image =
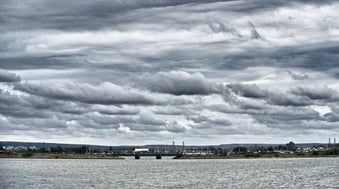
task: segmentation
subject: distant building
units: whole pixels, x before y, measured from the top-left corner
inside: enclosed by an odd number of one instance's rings
[[[29,149],[27,147],[23,146],[17,146],[19,147],[15,147],[14,150],[14,151],[21,152],[25,152]]]
[[[14,150],[14,146],[7,146],[3,147],[5,150],[10,151]]]
[[[38,150],[39,149],[35,146],[31,146],[27,148],[32,151]]]

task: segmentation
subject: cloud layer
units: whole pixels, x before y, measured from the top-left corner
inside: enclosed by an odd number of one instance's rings
[[[79,2],[30,0],[24,3],[17,1],[0,1],[0,114],[0,137],[4,140],[85,143],[114,145],[129,144],[168,143],[185,140],[187,144],[209,144],[249,142],[285,143],[291,140],[298,142],[327,142],[328,137],[338,136],[339,106],[339,63],[339,30],[338,15],[339,3],[335,1],[306,1],[302,0],[288,1],[278,0],[274,1],[258,0],[241,1],[161,0],[157,1],[145,0]]]

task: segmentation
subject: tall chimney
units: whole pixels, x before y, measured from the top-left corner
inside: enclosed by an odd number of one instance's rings
[[[184,140],[182,143],[182,153],[184,153]]]

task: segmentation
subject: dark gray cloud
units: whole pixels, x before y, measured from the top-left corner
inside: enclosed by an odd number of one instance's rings
[[[69,30],[89,30],[105,28],[109,25],[117,25],[123,22],[132,22],[138,18],[138,15],[128,15],[127,13],[138,11],[138,9],[148,9],[163,8],[165,9],[172,6],[179,6],[187,4],[196,4],[216,2],[216,0],[203,1],[199,0],[170,1],[166,0],[153,1],[153,0],[140,1],[132,0],[125,1],[115,0],[111,1],[107,0],[103,0],[92,2],[84,2],[80,3],[70,2],[64,0],[60,1],[53,1],[49,2],[38,0],[33,0],[21,5],[20,1],[4,2],[0,2],[0,12],[1,18],[0,22],[8,27],[8,29],[19,29],[24,30],[28,28],[37,28]]]
[[[264,100],[268,103],[284,106],[303,106],[310,105],[313,103],[307,98],[305,98],[287,93],[281,92],[276,92],[263,89],[261,89],[256,85],[251,85],[233,84],[229,84],[231,85],[227,85],[236,93],[244,97],[253,98],[263,99]]]
[[[339,120],[339,115],[336,113],[327,113],[326,115],[325,113],[325,118],[330,122],[338,122]]]
[[[135,13],[130,16],[126,15],[127,13],[146,10],[169,9],[173,7],[186,8],[195,6],[200,7],[195,12],[210,12],[214,9],[210,5],[214,3],[218,4],[216,11],[221,11],[239,13],[253,13],[275,9],[286,6],[289,6],[294,3],[307,4],[329,4],[336,1],[323,1],[320,3],[316,1],[284,1],[280,0],[270,1],[260,1],[256,0],[242,1],[226,1],[210,0],[206,1],[198,0],[183,0],[179,1],[161,0],[156,1],[150,0],[141,1],[135,0],[122,1],[118,0],[108,1],[110,0],[103,0],[92,2],[85,2],[79,3],[62,0],[60,1],[52,1],[32,0],[24,4],[19,1],[3,2],[0,3],[0,15],[2,25],[6,25],[11,29],[41,28],[72,30],[81,30],[106,28],[109,24],[116,25],[122,22],[132,22],[141,18]]]
[[[209,25],[208,23],[210,29],[214,32],[217,33],[231,33],[231,34],[240,38],[242,37],[241,33],[236,29],[232,26],[227,23],[221,22],[223,21],[216,20],[214,21],[210,21]]]
[[[321,86],[317,87],[299,87],[294,89],[293,88],[291,92],[296,95],[303,96],[305,96],[313,100],[339,100],[339,96],[338,92],[334,90],[324,86]]]
[[[100,114],[111,115],[135,115],[139,113],[140,112],[139,108],[126,107],[112,106],[113,107],[108,106],[96,105],[93,108],[93,110],[99,112]]]
[[[31,94],[45,97],[55,99],[71,101],[76,101],[93,104],[150,104],[154,103],[152,99],[144,95],[133,89],[127,89],[120,86],[109,83],[103,83],[97,86],[95,86],[88,84],[79,84],[69,83],[62,86],[55,86],[51,87],[47,85],[42,85],[25,83],[16,85],[15,89]]]
[[[20,81],[20,77],[14,73],[9,72],[5,70],[0,70],[0,82],[18,82]]]
[[[302,75],[294,73],[288,70],[287,72],[290,74],[293,79],[300,80],[308,79],[310,77],[306,74],[302,74]]]
[[[249,21],[248,23],[251,31],[251,35],[252,39],[262,39],[262,37],[257,30],[255,26],[252,22]]]
[[[180,71],[174,71],[170,72],[159,72],[155,74],[146,74],[138,78],[137,85],[145,88],[151,91],[162,93],[167,93],[175,95],[205,95],[217,92],[216,86],[208,81],[201,73],[195,73],[191,74],[186,72]]]
[[[260,89],[257,85],[247,85],[235,84],[231,84],[227,86],[230,88],[236,93],[240,95],[245,97],[256,98],[263,98],[267,97],[269,92],[265,90]]]

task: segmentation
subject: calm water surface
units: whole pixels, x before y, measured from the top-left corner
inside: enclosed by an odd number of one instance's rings
[[[36,159],[0,159],[0,188],[93,188],[339,188],[339,158],[295,159],[263,159],[241,160],[173,160],[169,159],[155,160],[146,158],[139,160],[128,159],[126,160],[58,160]]]

